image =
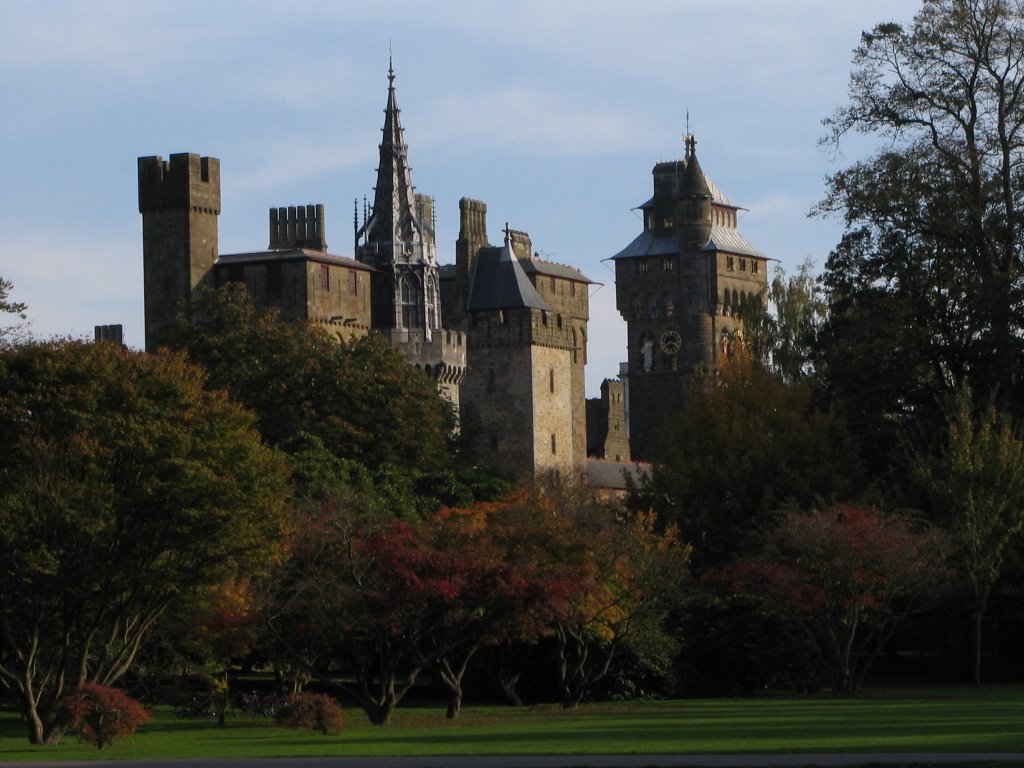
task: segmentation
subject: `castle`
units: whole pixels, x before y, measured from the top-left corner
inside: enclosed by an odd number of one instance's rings
[[[684,382],[698,369],[712,370],[737,323],[732,311],[748,296],[758,296],[766,283],[765,258],[736,232],[736,207],[707,182],[696,159],[695,142],[688,138],[686,160],[656,165],[654,197],[642,206],[645,232],[615,257],[618,308],[628,325],[628,358],[620,381],[605,381],[600,401],[585,401],[584,367],[586,363],[590,280],[577,269],[537,258],[528,234],[504,227],[501,245],[490,244],[485,203],[464,197],[459,203],[460,226],[453,265],[438,265],[433,198],[415,192],[396,98],[394,70],[389,66],[387,101],[372,205],[354,213],[353,257],[331,254],[327,248],[324,206],[306,205],[274,208],[269,211],[269,242],[266,250],[219,254],[217,217],[221,206],[219,160],[190,153],[138,159],[139,209],[142,214],[146,349],[158,349],[174,316],[205,288],[242,282],[258,306],[276,308],[283,320],[308,320],[343,340],[380,332],[409,362],[434,379],[478,440],[480,460],[514,475],[556,474],[585,477],[588,452],[616,461],[654,458],[659,426],[681,402]]]

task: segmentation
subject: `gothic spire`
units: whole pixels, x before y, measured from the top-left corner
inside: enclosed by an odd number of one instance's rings
[[[388,93],[381,143],[379,147],[379,162],[373,204],[369,218],[360,234],[366,245],[374,245],[374,252],[385,258],[394,258],[401,254],[415,254],[414,258],[423,255],[421,245],[424,240],[423,225],[418,216],[408,157],[408,152],[397,104],[393,63],[389,54]]]

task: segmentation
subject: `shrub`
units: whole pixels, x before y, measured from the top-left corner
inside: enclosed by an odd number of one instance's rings
[[[277,724],[286,727],[300,729],[307,728],[327,735],[332,732],[340,732],[344,727],[342,709],[332,697],[323,694],[302,692],[275,716]]]
[[[70,730],[78,732],[82,739],[95,744],[98,750],[110,743],[117,737],[134,733],[138,726],[150,720],[152,716],[141,704],[119,690],[97,684],[85,683],[61,701],[62,718]]]

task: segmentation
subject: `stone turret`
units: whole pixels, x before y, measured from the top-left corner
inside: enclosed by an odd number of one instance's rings
[[[218,252],[218,218],[221,206],[219,159],[184,153],[171,155],[167,162],[158,156],[138,158],[139,209],[143,219],[143,259],[146,349],[154,352],[163,341],[169,325],[177,313],[186,312],[201,288],[212,284],[212,268]]]
[[[693,251],[704,247],[711,237],[712,219],[712,193],[696,156],[696,139],[689,134],[686,138],[686,164],[680,180],[677,221],[678,219],[680,244],[682,251]]]

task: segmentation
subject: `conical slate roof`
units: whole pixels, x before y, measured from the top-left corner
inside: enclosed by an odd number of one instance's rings
[[[507,233],[505,246],[482,249],[475,258],[469,297],[467,303],[467,310],[509,309],[529,307],[530,308],[549,309],[525,273],[518,258],[513,254]]]

